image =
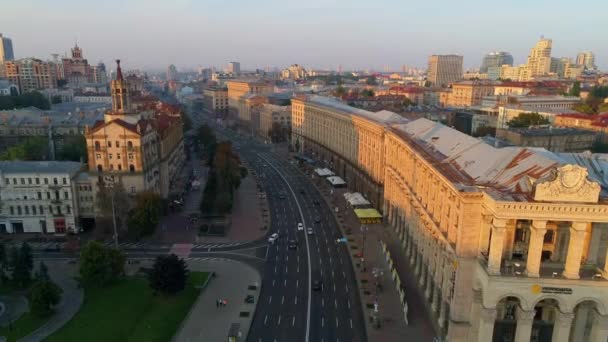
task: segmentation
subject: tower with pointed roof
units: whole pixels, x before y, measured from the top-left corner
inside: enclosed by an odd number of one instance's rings
[[[129,96],[129,92],[126,80],[123,77],[119,59],[116,60],[117,66],[116,75],[116,79],[112,80],[111,85],[112,107],[112,114],[124,114],[128,113],[130,109]]]

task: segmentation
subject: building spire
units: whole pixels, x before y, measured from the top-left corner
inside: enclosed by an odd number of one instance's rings
[[[116,61],[117,65],[116,76],[116,80],[123,80],[123,77],[120,65],[120,59],[117,59]]]

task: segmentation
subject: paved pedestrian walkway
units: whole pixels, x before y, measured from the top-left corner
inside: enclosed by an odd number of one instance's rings
[[[240,340],[245,342],[257,303],[259,292],[259,287],[255,290],[250,290],[249,286],[256,284],[261,284],[261,278],[258,272],[249,266],[240,262],[223,260],[193,260],[188,262],[189,269],[195,271],[216,272],[216,276],[209,283],[207,287],[197,300],[172,341],[177,342],[226,341],[230,327],[234,323],[239,323],[242,336]],[[255,296],[255,304],[247,304],[244,300],[249,293]],[[218,308],[215,304],[218,299],[223,299],[227,301],[227,306]],[[241,312],[248,312],[248,317],[240,317]]]
[[[366,225],[367,229],[361,229],[361,224],[351,208],[348,208],[343,194],[347,189],[332,189],[327,182],[317,178],[314,182],[332,208],[338,207],[340,211],[336,215],[342,232],[346,234],[349,227],[351,234],[346,235],[348,238],[359,287],[360,295],[367,324],[366,328],[369,341],[387,342],[408,340],[424,342],[433,341],[434,333],[433,325],[426,310],[426,305],[416,286],[406,262],[400,260],[397,267],[404,282],[402,285],[405,289],[405,297],[409,310],[406,323],[401,299],[393,281],[387,262],[382,252],[381,241],[389,242],[393,239],[388,232],[391,228],[385,228],[382,224]],[[378,317],[381,323],[379,328],[372,325],[371,320],[374,313],[374,303],[378,306]],[[398,251],[391,250],[393,259],[401,257]],[[311,169],[304,170],[310,173]],[[358,247],[353,250],[352,246]]]
[[[74,315],[78,312],[83,302],[84,296],[84,291],[79,287],[74,277],[77,271],[76,266],[69,264],[64,261],[59,261],[45,260],[45,264],[47,265],[50,277],[57,285],[61,287],[63,291],[60,303],[55,308],[55,312],[48,322],[29,335],[17,341],[22,342],[38,342],[43,340],[58,330],[71,320]]]

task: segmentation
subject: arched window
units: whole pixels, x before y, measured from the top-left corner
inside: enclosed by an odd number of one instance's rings
[[[102,173],[103,169],[102,165],[97,165],[97,169],[100,173],[101,171]]]
[[[127,144],[128,149],[132,149],[133,147],[133,143],[130,141],[128,141]]]
[[[135,172],[135,168],[133,164],[130,164],[129,166],[129,170],[131,173]]]
[[[99,141],[95,141],[95,150],[98,151],[100,150],[100,145]]]

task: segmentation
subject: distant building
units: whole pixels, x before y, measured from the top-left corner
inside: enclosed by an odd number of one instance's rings
[[[203,104],[205,108],[214,112],[217,114],[228,114],[228,89],[221,87],[211,87],[203,90]]]
[[[427,79],[432,85],[446,87],[450,84],[461,80],[463,76],[463,57],[458,55],[433,55],[429,57]]]
[[[77,181],[79,175],[85,166],[79,162],[35,161],[0,161],[0,192],[2,199],[2,204],[0,218],[0,233],[49,233],[62,234],[79,232],[79,203]]]
[[[178,79],[178,73],[177,69],[175,65],[171,64],[172,65],[169,65],[167,69],[166,76],[167,81],[177,81]]]
[[[243,96],[250,94],[261,95],[267,95],[272,93],[274,89],[272,85],[266,82],[258,80],[230,80],[226,82],[228,90],[228,97],[229,107],[238,117],[241,121],[248,122],[252,119],[242,110],[238,110],[245,107],[244,104],[244,100]]]
[[[57,88],[57,71],[53,62],[47,62],[33,58],[26,58],[18,60],[8,61],[4,63],[5,75],[10,82],[16,84],[19,88],[20,93],[27,93],[32,91],[53,88]]]
[[[283,129],[288,129],[288,127],[291,127],[291,106],[280,106],[269,104],[264,104],[260,107],[259,114],[259,135],[266,138],[269,138],[268,134],[273,128],[273,126],[277,126]]]
[[[19,89],[17,85],[7,80],[1,79],[0,80],[0,96],[18,95],[19,93]]]
[[[104,63],[100,62],[97,65],[92,68],[92,74],[93,82],[97,84],[107,84],[108,82],[108,77],[106,68]]]
[[[524,81],[532,80],[540,76],[544,76],[550,73],[551,63],[552,40],[541,38],[531,50],[527,60],[527,63],[521,71],[520,74],[519,80]]]
[[[546,109],[555,109],[566,110],[570,109],[575,105],[580,103],[580,98],[573,96],[564,96],[560,95],[546,96],[535,96],[513,95],[493,95],[483,97],[481,105],[485,107],[496,107],[508,105],[523,109],[535,109],[539,110]]]
[[[282,79],[286,79],[297,80],[304,79],[308,76],[308,72],[301,66],[297,64],[294,64],[289,67],[281,71],[281,77]]]
[[[7,37],[4,37],[0,32],[0,64],[1,64],[7,61],[11,61],[14,60],[14,53],[11,39]]]
[[[531,147],[544,148],[552,152],[583,152],[591,149],[596,140],[596,132],[571,128],[539,127],[541,128],[513,129],[497,129],[496,134],[496,138],[504,140],[514,145],[524,147]]]
[[[581,65],[587,70],[594,70],[598,68],[595,64],[595,57],[594,53],[589,51],[585,51],[578,54],[576,59],[576,63],[577,65]]]
[[[494,94],[494,85],[492,82],[484,81],[461,81],[452,84],[452,90],[448,97],[446,106],[451,107],[468,107],[480,105],[483,97]]]
[[[604,143],[608,143],[608,113],[596,115],[592,115],[576,113],[567,114],[558,115],[555,117],[554,126],[567,127],[577,128],[594,131],[598,133],[598,140]]]
[[[241,69],[240,64],[241,63],[233,61],[228,63],[228,67],[227,72],[233,74],[233,75],[237,75],[241,73]]]
[[[80,85],[90,83],[94,83],[94,72],[92,67],[88,63],[87,59],[84,58],[82,49],[76,44],[71,50],[71,58],[62,58],[63,77],[70,85]]]
[[[511,54],[507,52],[501,51],[497,51],[495,52],[491,52],[485,55],[482,62],[480,69],[480,73],[488,73],[489,68],[496,67],[500,67],[506,65],[513,66],[513,58]]]
[[[197,72],[199,76],[199,79],[208,80],[209,80],[212,78],[213,70],[210,68],[199,67]]]

